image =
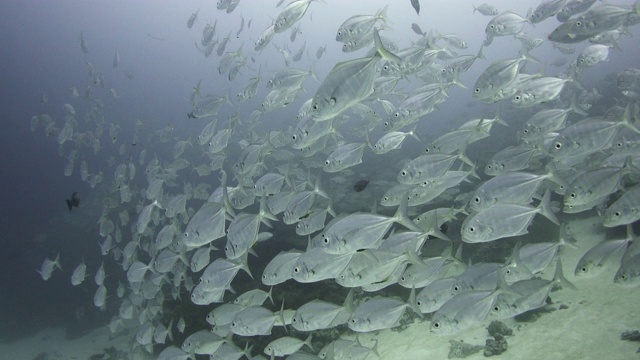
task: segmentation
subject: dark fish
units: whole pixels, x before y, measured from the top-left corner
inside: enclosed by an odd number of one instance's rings
[[[73,207],[78,207],[79,205],[80,200],[77,194],[77,192],[73,192],[71,198],[72,199],[66,199],[67,207],[68,205],[69,212],[71,211]]]
[[[420,9],[420,5],[419,0],[411,0],[411,3],[413,7],[416,11],[417,14],[419,14]]]
[[[354,190],[357,192],[361,192],[362,191],[366,188],[369,183],[369,181],[367,180],[360,180],[356,182],[354,186]]]
[[[425,34],[421,29],[418,24],[414,23],[412,23],[412,29],[416,34],[421,35],[425,35]]]

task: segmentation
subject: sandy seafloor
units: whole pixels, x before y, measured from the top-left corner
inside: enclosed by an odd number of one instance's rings
[[[514,330],[514,335],[507,337],[508,351],[492,358],[513,360],[526,359],[562,360],[575,359],[625,360],[640,358],[640,342],[622,341],[619,336],[626,330],[640,330],[640,288],[623,288],[614,284],[612,280],[616,270],[613,266],[597,276],[588,278],[576,278],[573,273],[576,264],[586,250],[604,238],[604,233],[594,230],[597,226],[592,219],[576,220],[569,225],[578,241],[579,249],[565,248],[561,254],[565,276],[578,287],[578,291],[563,289],[550,293],[554,308],[564,303],[568,308],[542,314],[535,322],[518,322],[512,319],[502,321]],[[0,359],[32,360],[44,352],[49,356],[41,359],[86,359],[112,346],[120,350],[131,349],[130,340],[134,334],[120,335],[112,338],[106,325],[74,340],[64,340],[64,328],[46,329],[32,336],[10,343],[0,343]],[[449,340],[460,340],[473,345],[483,345],[489,336],[486,330],[487,320],[484,325],[451,336],[441,336],[430,333],[428,321],[414,323],[401,332],[388,330],[358,335],[364,346],[371,346],[374,339],[378,339],[378,350],[381,359],[406,359],[410,360],[447,359],[450,348]],[[553,263],[541,277],[552,278]],[[485,359],[481,351],[465,359]],[[378,359],[373,353],[366,360]],[[149,354],[143,359],[153,359]],[[207,358],[199,355],[199,359]],[[143,357],[129,357],[139,359]]]

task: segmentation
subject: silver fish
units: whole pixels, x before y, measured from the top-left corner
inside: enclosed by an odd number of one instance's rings
[[[628,189],[612,204],[605,210],[603,225],[606,227],[612,227],[626,224],[630,224],[640,219],[640,185],[636,185]]]
[[[308,8],[310,4],[313,0],[295,0],[290,2],[277,17],[274,22],[274,29],[275,33],[283,32],[288,29],[292,26],[303,17]]]
[[[302,252],[297,250],[292,250],[287,252],[282,252],[275,256],[267,265],[264,270],[261,278],[264,285],[273,286],[292,278],[293,274],[293,268],[298,259],[302,254]]]
[[[468,216],[463,223],[461,233],[463,241],[471,243],[484,242],[492,241],[500,238],[523,235],[528,233],[527,228],[533,220],[535,214],[540,213],[556,224],[560,224],[550,208],[550,193],[548,190],[537,208],[526,205],[510,204],[497,204],[475,214]]]
[[[376,65],[380,57],[399,62],[399,58],[384,48],[377,30],[374,30],[374,38],[376,46],[376,55],[371,58],[361,58],[342,62],[336,65],[322,82],[313,98],[311,115],[315,121],[325,121],[334,117],[351,106],[367,98],[373,90],[373,83],[376,73]]]
[[[347,323],[350,329],[357,332],[366,332],[391,328],[399,325],[399,321],[406,308],[410,307],[414,312],[420,316],[422,314],[416,304],[415,299],[415,289],[412,289],[408,302],[395,299],[377,296],[362,303],[355,309]]]
[[[486,16],[495,16],[499,14],[499,11],[493,6],[487,3],[483,3],[483,4],[477,6],[477,8],[473,3],[473,14],[477,11],[483,15]]]
[[[286,356],[295,353],[304,346],[306,346],[311,349],[313,349],[311,342],[313,334],[310,334],[305,341],[292,337],[287,336],[279,338],[270,342],[264,349],[264,353],[272,357],[277,356]]]
[[[528,19],[532,24],[536,24],[541,22],[546,19],[555,15],[564,7],[567,0],[546,0],[541,2],[531,14]]]
[[[181,239],[183,244],[189,248],[197,248],[207,244],[226,235],[225,229],[226,219],[226,212],[225,207],[217,203],[207,202],[192,216]]]

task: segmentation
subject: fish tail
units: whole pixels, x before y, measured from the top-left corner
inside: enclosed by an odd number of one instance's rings
[[[632,116],[637,115],[637,114],[632,115],[632,109],[635,105],[635,103],[628,103],[626,107],[623,115],[621,121],[623,125],[624,126],[630,130],[636,132],[636,133],[640,133],[640,129],[637,128],[631,121]]]
[[[379,32],[377,28],[375,28],[374,31],[374,39],[376,51],[376,54],[387,60],[397,62],[401,62],[402,60],[396,55],[391,52],[385,48],[380,37]]]
[[[400,204],[396,213],[394,216],[397,220],[396,221],[411,230],[419,232],[424,232],[421,228],[416,225],[409,217],[407,213],[408,204],[409,196],[408,192],[401,195]]]
[[[409,129],[408,135],[412,137],[418,141],[422,141],[421,140],[416,133],[417,127],[418,127],[418,123],[416,123],[410,131]]]
[[[554,287],[559,285],[560,286],[564,288],[569,288],[573,290],[578,290],[576,286],[567,279],[565,278],[563,274],[561,258],[558,258],[556,263],[556,267],[554,277],[552,280]]]
[[[408,304],[415,313],[421,318],[423,318],[423,315],[421,311],[416,302],[416,297],[415,286],[412,286],[412,289],[408,300]]]
[[[365,142],[369,148],[374,149],[374,145],[371,142],[369,137],[369,133],[367,130],[365,133]]]
[[[314,192],[319,195],[327,199],[330,199],[329,195],[321,188],[320,183],[321,185],[321,180],[319,174],[316,179],[315,185],[314,188]]]
[[[540,60],[531,55],[526,47],[524,47],[521,52],[521,56],[523,56],[527,61],[535,63],[540,63]]]
[[[62,270],[62,268],[60,264],[60,253],[58,252],[54,261],[53,264],[56,267],[60,270]]]
[[[539,207],[541,214],[557,225],[560,225],[560,223],[553,211],[550,204],[551,190],[547,189],[540,203]]]
[[[286,333],[288,334],[288,329],[287,331],[286,323],[284,319],[284,298],[282,301],[281,308],[279,312],[279,316],[281,321],[283,325],[283,327]],[[249,356],[248,358],[250,358]]]
[[[350,288],[350,289],[345,300],[343,304],[343,307],[350,313],[352,313],[355,308],[353,301],[353,298],[354,288]]]
[[[266,196],[267,195],[263,194],[260,200],[260,211],[259,209],[260,218],[261,222],[270,227],[272,227],[269,223],[268,225],[268,220],[276,221],[277,222],[278,220],[276,216],[272,214],[270,210],[266,205]]]
[[[167,327],[167,335],[172,342],[173,340],[173,319],[171,319],[169,325]]]
[[[228,214],[234,218],[236,217],[236,215],[235,211],[231,205],[226,184],[227,182],[227,176],[226,172],[222,169],[221,170],[221,185],[223,192],[223,200],[225,208]]]
[[[241,268],[243,270],[253,279],[253,276],[249,268],[248,263],[248,253],[245,253],[241,258],[241,263],[242,261]]]
[[[388,24],[386,23],[390,22],[389,17],[388,19],[386,12],[387,14],[388,6],[390,5],[386,4],[385,7],[379,10],[378,11],[375,15],[374,17],[377,19],[381,20],[383,24]]]
[[[483,51],[484,45],[481,45],[481,46],[478,52],[475,57],[483,60],[486,60],[485,55],[484,57]]]
[[[311,333],[304,342],[304,344],[308,346],[311,350],[315,350],[314,349],[312,345],[312,337],[313,333]]]
[[[588,116],[588,113],[583,110],[578,106],[577,101],[577,94],[573,94],[573,96],[571,96],[570,103],[570,110],[574,112],[584,116]]]
[[[550,162],[544,167],[547,171],[550,180],[558,185],[564,187],[566,190],[570,185],[570,184],[557,174],[557,169],[554,163]]]

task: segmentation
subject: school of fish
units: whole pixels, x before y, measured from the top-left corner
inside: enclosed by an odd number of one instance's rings
[[[600,218],[603,227],[624,229],[626,235],[586,249],[575,270],[575,277],[598,276],[604,269],[617,268],[613,282],[623,287],[640,287],[640,241],[632,228],[640,217],[640,70],[632,67],[615,73],[613,102],[601,103],[601,94],[581,81],[592,67],[605,68],[609,57],[620,56],[619,43],[640,21],[640,2],[621,4],[583,0],[545,0],[525,15],[487,5],[469,4],[469,12],[487,19],[483,44],[468,43],[462,34],[444,34],[412,24],[413,33],[398,20],[387,17],[388,6],[346,16],[334,35],[345,53],[361,52],[342,62],[332,62],[325,44],[313,50],[300,29],[312,30],[312,9],[329,6],[330,1],[300,0],[278,1],[279,14],[249,46],[251,23],[237,12],[240,0],[217,0],[218,11],[208,17],[238,16],[239,28],[222,30],[198,10],[187,18],[187,27],[196,32],[196,55],[210,58],[215,49],[217,73],[231,82],[249,78],[238,93],[202,94],[199,81],[186,96],[185,122],[197,123],[202,132],[182,138],[170,126],[154,130],[138,119],[130,132],[121,131],[121,124],[107,120],[109,103],[100,97],[108,74],[90,63],[91,43],[81,32],[78,42],[89,72],[85,88],[70,87],[68,101],[53,111],[32,116],[31,129],[55,138],[68,162],[64,175],[76,174],[92,188],[105,190],[99,224],[99,249],[106,262],[116,262],[123,273],[105,274],[103,262],[97,270],[82,259],[70,276],[72,285],[93,289],[95,307],[115,313],[108,326],[112,333],[130,332],[133,352],[156,354],[159,359],[262,359],[280,357],[291,359],[363,359],[377,351],[376,345],[338,339],[314,349],[314,331],[339,327],[340,331],[369,332],[397,327],[406,313],[429,318],[432,335],[453,334],[482,325],[490,319],[506,319],[543,306],[551,290],[560,285],[567,292],[576,287],[562,274],[562,247],[582,247],[565,227],[565,214],[590,213]],[[453,86],[469,93],[474,101],[494,112],[453,121],[445,132],[421,131],[437,114]],[[329,289],[349,289],[342,303],[316,298],[295,308],[283,287],[288,281],[312,292],[331,282]],[[470,257],[465,250],[500,243],[510,247],[510,255],[502,262]],[[251,66],[271,44],[283,57],[276,69]],[[510,54],[489,64],[484,60],[500,37],[508,37]],[[209,312],[197,322],[185,321],[186,315],[171,312],[178,302]],[[297,116],[286,121],[287,126],[269,127],[270,113],[294,106]],[[558,238],[522,241],[534,224],[553,229]],[[45,281],[61,269],[59,257],[45,260],[38,271]],[[561,62],[536,58],[536,47],[552,42]],[[102,164],[90,163],[90,155],[101,151],[109,142],[119,149]],[[295,67],[306,59],[331,64],[331,71],[319,77],[314,66]],[[542,39],[528,34],[541,21],[556,27]],[[415,35],[410,47],[398,47],[390,38]],[[484,70],[472,82],[460,80],[471,67]],[[128,55],[115,51],[112,68],[121,69]],[[250,343],[270,336],[270,342],[258,350]],[[397,289],[403,298],[382,295],[381,289]],[[525,68],[549,62],[539,73],[529,73]],[[219,114],[223,107],[237,113],[224,120]],[[308,334],[303,337],[286,335],[287,328]],[[541,279],[539,274],[556,269],[553,278]],[[559,66],[564,75],[551,74],[550,66]],[[116,102],[116,88],[105,92]],[[419,14],[420,2],[412,0],[411,5]]]

